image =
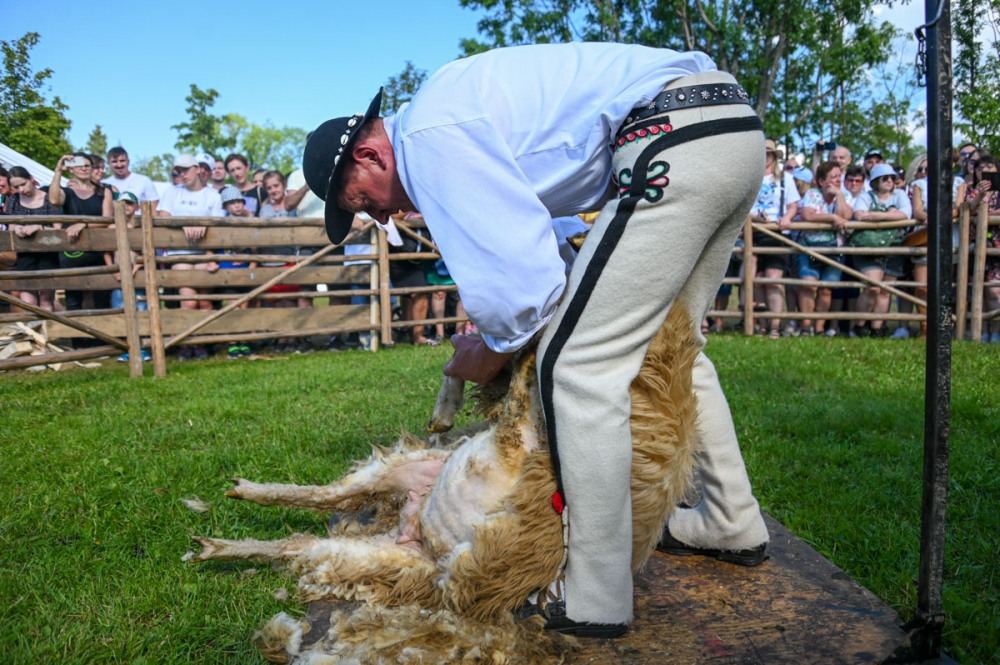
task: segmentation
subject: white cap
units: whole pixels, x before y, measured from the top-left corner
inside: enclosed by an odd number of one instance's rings
[[[189,168],[195,166],[198,164],[194,157],[190,155],[186,154],[180,154],[175,158],[173,166],[181,168]]]
[[[199,164],[206,164],[210,169],[214,169],[215,158],[210,155],[206,153],[202,153],[194,156],[195,161]]]

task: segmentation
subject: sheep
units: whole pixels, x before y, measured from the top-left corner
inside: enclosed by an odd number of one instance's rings
[[[480,391],[478,408],[487,425],[435,437],[437,444],[406,433],[392,449],[378,449],[338,481],[322,486],[297,486],[236,480],[226,496],[266,505],[290,506],[346,515],[369,511],[364,524],[352,519],[333,520],[327,537],[299,534],[278,541],[238,540],[193,537],[202,549],[192,560],[283,560],[298,579],[299,600],[339,599],[358,603],[355,611],[335,614],[330,633],[310,650],[299,652],[304,623],[279,614],[259,636],[266,656],[284,663],[290,656],[305,664],[332,657],[368,662],[447,662],[469,657],[470,649],[498,662],[544,662],[572,650],[573,638],[543,632],[541,617],[516,622],[512,613],[536,593],[544,605],[545,591],[557,583],[564,561],[564,521],[552,504],[556,489],[537,388],[534,348],[526,349],[513,359],[508,373]],[[671,308],[631,386],[633,570],[641,569],[657,544],[670,513],[689,488],[697,449],[693,430],[696,406],[691,384],[692,366],[700,349],[688,311],[679,301]],[[429,429],[436,432],[449,430],[462,403],[463,382],[445,378]]]

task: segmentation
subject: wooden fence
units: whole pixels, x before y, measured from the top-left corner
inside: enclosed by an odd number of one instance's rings
[[[0,314],[0,323],[45,319],[48,339],[88,337],[104,341],[106,346],[0,360],[0,370],[98,357],[128,351],[132,376],[142,376],[141,348],[151,349],[155,376],[166,374],[165,350],[179,344],[203,344],[256,341],[275,338],[372,332],[372,350],[391,338],[392,328],[465,321],[459,317],[392,322],[391,299],[396,296],[456,290],[454,286],[389,288],[389,261],[440,258],[433,243],[421,237],[429,252],[390,254],[386,234],[370,223],[343,243],[368,245],[368,253],[346,256],[333,254],[321,219],[201,218],[155,217],[146,202],[133,230],[126,227],[124,205],[116,202],[114,219],[90,217],[4,217],[5,224],[85,223],[87,227],[73,243],[62,230],[42,229],[29,238],[20,238],[12,231],[0,231],[0,249],[22,252],[118,251],[119,265],[28,272],[0,271],[0,299],[29,312]],[[9,293],[38,290],[108,290],[121,288],[125,307],[120,309],[51,313],[26,304]],[[368,304],[289,309],[238,309],[247,300],[366,296]],[[202,265],[218,261],[276,263],[281,267],[170,270],[175,263]],[[227,302],[220,310],[166,309],[164,303],[186,300]],[[234,288],[249,293],[235,294],[208,293],[196,296],[168,295],[161,291],[185,287],[212,290]],[[311,256],[268,255],[266,247],[316,247]],[[189,242],[181,227],[206,226],[204,238]],[[295,284],[297,289],[280,293],[267,292],[276,284]],[[186,255],[157,255],[156,249],[197,251]],[[130,251],[137,252],[140,268],[133,278]],[[417,235],[409,223],[396,223],[402,234]],[[244,253],[221,255],[210,251],[235,249]],[[138,303],[145,301],[149,311],[138,311]]]
[[[19,252],[118,251],[120,265],[28,272],[0,271],[0,300],[16,305],[28,312],[0,314],[0,323],[45,319],[48,339],[90,337],[103,341],[105,346],[0,360],[0,370],[92,358],[128,351],[132,376],[142,376],[141,349],[151,348],[155,376],[166,375],[165,350],[180,343],[201,344],[256,341],[275,338],[372,332],[372,350],[391,337],[392,328],[465,321],[459,317],[392,322],[391,297],[454,290],[454,286],[389,288],[389,261],[439,258],[438,247],[421,237],[429,252],[389,254],[386,234],[370,223],[344,242],[369,246],[366,255],[334,255],[321,219],[199,218],[153,217],[148,203],[143,203],[140,228],[126,228],[124,205],[116,202],[114,219],[87,217],[4,217],[5,224],[83,223],[88,226],[73,243],[62,230],[45,229],[21,239],[12,231],[0,231],[0,249]],[[777,232],[776,224],[754,224],[747,220],[742,251],[745,260],[756,255],[808,253],[823,262],[837,266],[855,280],[820,283],[791,278],[765,279],[748,272],[741,278],[726,278],[725,283],[737,285],[749,295],[757,284],[816,285],[833,288],[875,285],[922,308],[926,302],[901,289],[927,286],[923,283],[894,280],[876,281],[835,261],[832,256],[873,254],[912,257],[926,254],[926,247],[853,248],[849,247],[805,248]],[[999,318],[1000,310],[983,312],[983,289],[1000,283],[984,281],[987,256],[1000,257],[1000,249],[987,248],[988,226],[1000,225],[1000,217],[990,217],[984,203],[974,215],[966,204],[959,214],[956,327],[960,340],[969,324],[973,341],[979,341],[984,322]],[[52,289],[107,290],[122,289],[124,308],[53,313],[25,304],[10,292]],[[227,261],[279,263],[283,266],[208,270],[170,270],[174,263],[206,264],[222,258],[208,251],[292,246],[322,248],[309,256],[270,255],[258,252],[225,255]],[[238,309],[246,300],[363,296],[368,304],[292,309]],[[865,314],[853,312],[809,313],[809,319],[924,321],[925,314],[918,312]],[[755,312],[748,310],[711,310],[709,317],[745,318],[746,334],[753,334],[754,319],[806,319],[804,312]],[[242,294],[167,295],[161,291],[183,287],[213,290],[230,287],[250,291]],[[219,310],[166,309],[164,303],[191,300],[227,303]],[[850,222],[851,230],[915,226],[913,220],[885,224]],[[783,246],[753,247],[753,230],[773,238]],[[202,226],[208,228],[202,240],[188,241],[181,227]],[[794,223],[792,230],[828,230],[829,224]],[[276,284],[295,284],[299,288],[293,292],[267,293]],[[158,256],[156,250],[194,250],[198,254]],[[133,280],[130,251],[137,251],[140,267]],[[410,224],[398,223],[401,233],[417,236]],[[149,311],[137,310],[143,300]],[[318,285],[335,285],[324,292]]]
[[[755,224],[748,219],[744,229],[744,246],[733,250],[747,261],[756,256],[769,254],[790,255],[805,253],[824,263],[836,267],[854,279],[835,282],[819,282],[787,277],[779,278],[759,278],[751,271],[745,271],[742,277],[725,278],[724,283],[737,286],[746,294],[753,294],[755,285],[777,284],[785,286],[818,286],[824,288],[862,288],[873,285],[912,303],[918,308],[925,308],[927,303],[904,289],[926,288],[926,283],[893,279],[875,280],[836,261],[835,257],[843,255],[896,255],[908,258],[927,255],[927,247],[804,247],[779,232],[777,224]],[[985,281],[986,257],[1000,257],[1000,249],[986,247],[989,226],[1000,226],[1000,216],[990,216],[984,202],[976,212],[974,226],[972,210],[968,204],[963,204],[956,222],[959,227],[959,246],[955,248],[957,292],[955,320],[957,339],[963,339],[968,325],[971,330],[971,340],[979,342],[984,322],[1000,317],[1000,310],[983,311],[983,288],[1000,286],[1000,281]],[[755,319],[806,319],[872,321],[926,321],[926,314],[918,311],[913,313],[803,312],[796,311],[770,312],[754,312],[752,307],[746,307],[746,312],[739,310],[711,310],[708,317],[743,318],[746,335],[753,335]],[[904,228],[920,225],[915,219],[896,222],[882,223],[848,222],[848,230]],[[829,223],[795,222],[789,228],[794,231],[830,230]],[[776,241],[782,246],[755,247],[753,241],[754,230]],[[970,272],[972,276],[971,293],[969,281]]]

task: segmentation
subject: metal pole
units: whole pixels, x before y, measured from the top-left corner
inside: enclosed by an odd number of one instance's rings
[[[885,662],[916,662],[939,658],[941,651],[941,638],[945,620],[942,601],[948,472],[950,413],[952,319],[954,305],[951,287],[952,257],[952,95],[951,33],[949,0],[926,0],[925,13],[927,24],[927,80],[929,192],[928,307],[928,335],[926,351],[924,460],[918,598],[914,616],[904,627],[908,632],[906,640]]]

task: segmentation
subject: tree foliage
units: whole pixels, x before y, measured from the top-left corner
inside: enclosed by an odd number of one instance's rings
[[[0,75],[0,142],[43,164],[54,165],[61,156],[73,151],[67,135],[72,123],[64,116],[68,108],[56,95],[49,103],[44,96],[47,91],[46,81],[52,76],[52,70],[48,68],[33,73],[30,61],[30,51],[39,42],[40,34],[28,31],[23,37],[11,42],[0,40],[0,47],[3,57],[3,69]]]
[[[874,7],[888,3],[872,0],[459,0],[461,5],[486,11],[478,26],[483,41],[468,39],[461,42],[464,53],[470,54],[495,47],[527,43],[562,42],[574,40],[626,42],[683,50],[700,50],[713,57],[719,68],[734,75],[750,94],[757,114],[764,120],[767,134],[791,142],[805,124],[806,134],[836,109],[835,100],[861,87],[866,71],[887,61],[896,31],[888,22],[877,22]]]
[[[140,157],[131,161],[130,166],[130,171],[148,176],[155,181],[172,183],[171,174],[175,156],[170,153],[165,153],[161,155],[155,155],[151,157]]]
[[[253,124],[243,116],[235,113],[216,115],[211,112],[219,93],[213,89],[203,91],[192,83],[190,96],[186,97],[188,120],[172,127],[179,132],[175,146],[178,150],[193,153],[204,152],[221,159],[233,152],[238,152],[246,156],[252,169],[261,168],[275,169],[287,173],[293,170],[300,161],[305,143],[306,132],[299,128],[285,126],[277,128],[269,122],[262,125]]]
[[[384,86],[381,110],[381,115],[390,115],[396,112],[404,103],[408,103],[416,93],[427,77],[427,71],[416,68],[411,61],[406,61],[403,71],[398,75],[390,77]]]
[[[953,35],[956,55],[954,63],[954,91],[955,103],[960,119],[954,124],[969,140],[986,149],[992,154],[1000,153],[1000,41],[996,40],[997,26],[1000,22],[1000,0],[954,0],[953,5]],[[983,34],[991,34],[995,37],[984,45]],[[986,31],[989,24],[992,30]]]
[[[246,122],[242,117],[231,114],[220,116],[212,114],[210,110],[214,105],[219,93],[213,89],[201,90],[196,84],[191,84],[191,93],[186,97],[188,120],[170,127],[178,132],[178,138],[175,147],[179,151],[192,153],[206,152],[212,155],[228,154],[236,147],[237,141],[236,135]]]
[[[106,155],[108,148],[108,139],[106,135],[103,131],[101,125],[97,124],[91,132],[89,136],[86,144],[81,150],[85,152],[102,156]]]

